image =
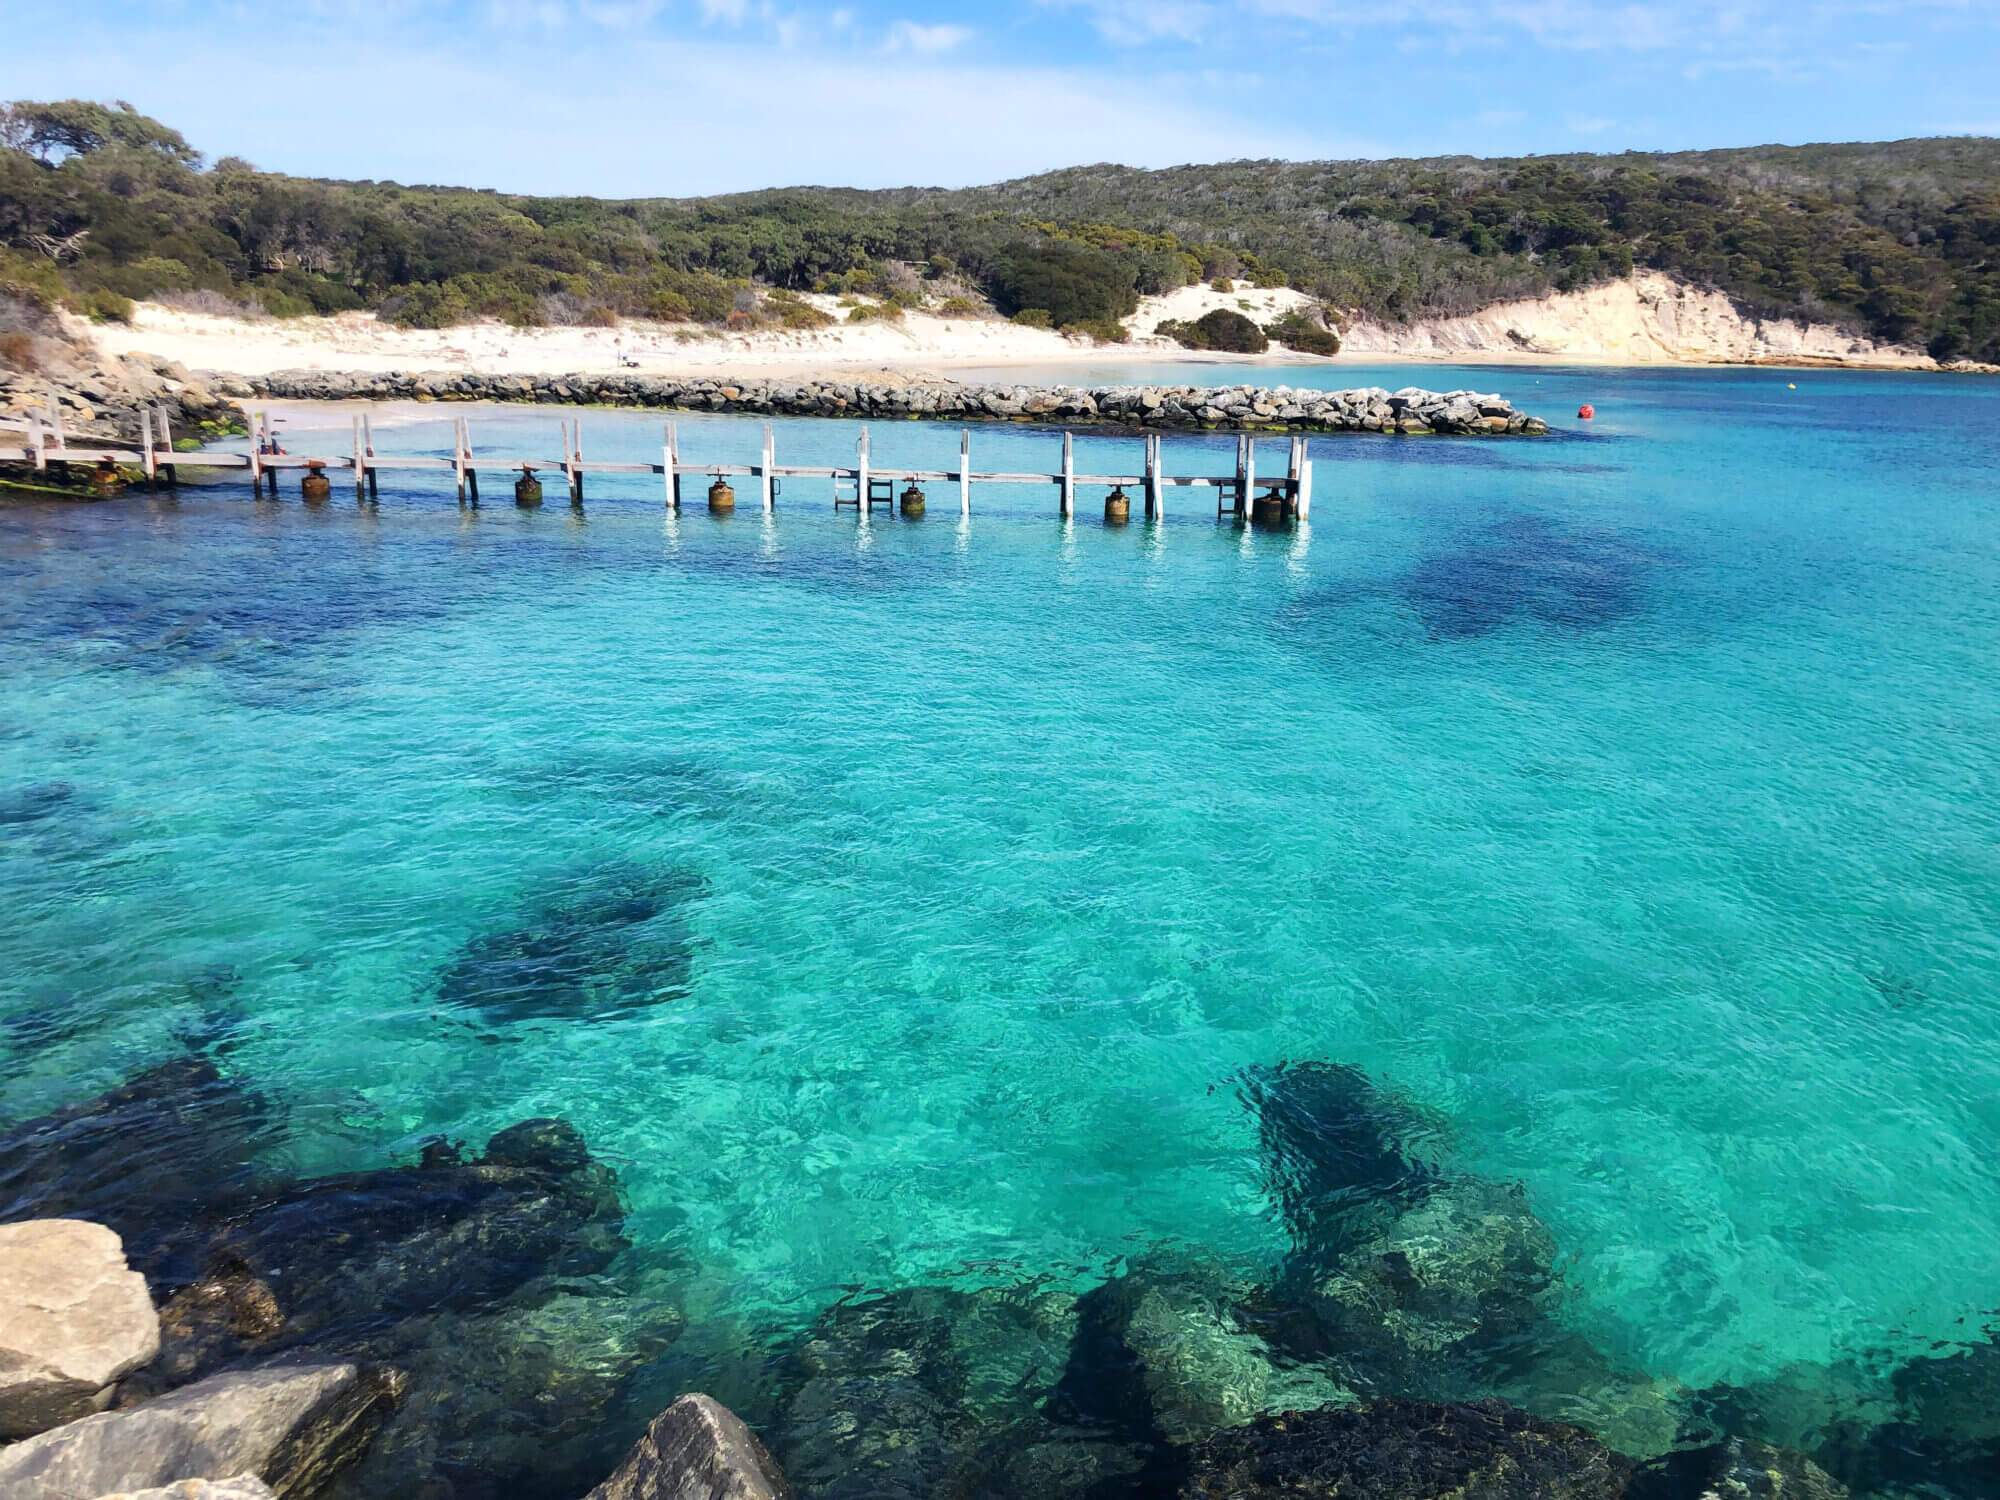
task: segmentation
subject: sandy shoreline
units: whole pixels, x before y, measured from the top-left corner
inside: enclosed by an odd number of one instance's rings
[[[1937,370],[1937,363],[1918,350],[1870,344],[1831,326],[1764,323],[1741,315],[1721,295],[1679,285],[1653,272],[1629,280],[1407,325],[1351,323],[1340,355],[1321,359],[1278,348],[1256,356],[1190,351],[1151,332],[1165,318],[1189,320],[1222,306],[1263,324],[1310,300],[1292,289],[1220,292],[1202,285],[1147,299],[1125,325],[1134,333],[1129,343],[1102,343],[990,318],[947,318],[911,312],[899,322],[844,322],[811,331],[730,332],[631,320],[617,327],[514,328],[488,321],[439,330],[400,329],[361,312],[294,319],[236,319],[141,303],[131,324],[77,326],[109,353],[171,359],[191,369],[257,377],[280,371],[445,372],[492,375],[834,376],[888,371],[910,376],[1127,364],[1173,368],[1193,383],[1241,381],[1259,367],[1458,364],[1520,366],[1732,365]],[[843,311],[832,298],[812,298],[837,314]]]

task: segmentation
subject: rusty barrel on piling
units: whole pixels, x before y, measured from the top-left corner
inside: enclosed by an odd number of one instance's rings
[[[538,508],[543,502],[543,487],[531,466],[524,465],[521,474],[514,483],[514,495],[517,508]]]
[[[1130,499],[1120,486],[1115,486],[1106,498],[1104,508],[1104,521],[1110,525],[1121,525],[1127,523],[1130,517]]]
[[[305,503],[316,504],[324,502],[331,497],[331,483],[323,464],[315,462],[308,465],[301,481],[301,494]]]
[[[926,501],[925,493],[912,481],[899,496],[900,513],[906,517],[919,517],[924,514]]]
[[[711,513],[722,514],[733,512],[735,505],[735,492],[722,476],[717,476],[709,488],[707,494],[708,508]]]

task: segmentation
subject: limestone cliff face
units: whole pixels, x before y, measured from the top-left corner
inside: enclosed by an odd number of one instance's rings
[[[1663,273],[1650,271],[1578,291],[1496,304],[1473,314],[1396,325],[1357,319],[1343,331],[1343,355],[1379,354],[1406,357],[1451,357],[1483,354],[1542,355],[1628,364],[1673,363],[1819,363],[1916,369],[1940,368],[1921,348],[1881,344],[1831,325],[1762,320],[1744,315],[1721,293],[1693,287]]]

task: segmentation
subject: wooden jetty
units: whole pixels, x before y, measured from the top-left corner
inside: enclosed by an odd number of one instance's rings
[[[674,421],[666,422],[661,459],[655,463],[586,460],[580,419],[560,422],[561,456],[552,459],[475,453],[466,418],[454,419],[451,457],[378,455],[368,414],[354,415],[348,451],[300,454],[278,452],[268,412],[250,414],[250,452],[175,452],[168,417],[162,409],[143,410],[138,448],[70,443],[53,405],[18,422],[0,422],[0,464],[25,464],[43,472],[52,464],[112,465],[140,470],[150,485],[178,483],[178,469],[243,470],[255,493],[276,496],[282,471],[329,477],[342,470],[351,476],[357,500],[374,502],[382,470],[452,474],[461,504],[478,506],[480,472],[549,471],[563,476],[572,505],[582,505],[586,478],[592,475],[661,475],[666,507],[680,510],[684,476],[754,479],[763,510],[774,510],[783,479],[829,480],[836,510],[847,506],[865,515],[877,505],[896,505],[896,483],[955,485],[962,515],[971,515],[973,484],[1052,485],[1062,518],[1074,516],[1078,486],[1132,487],[1142,495],[1146,519],[1163,518],[1170,489],[1214,489],[1218,519],[1305,520],[1311,512],[1312,468],[1304,435],[1290,435],[1284,471],[1259,478],[1255,437],[1238,434],[1233,474],[1175,476],[1164,471],[1162,434],[1144,433],[1138,473],[1076,473],[1072,432],[1060,433],[1060,467],[1053,472],[974,471],[969,428],[961,430],[957,467],[937,470],[878,467],[872,461],[868,425],[860,425],[853,466],[789,465],[777,463],[773,425],[765,422],[757,462],[746,464],[683,463]]]

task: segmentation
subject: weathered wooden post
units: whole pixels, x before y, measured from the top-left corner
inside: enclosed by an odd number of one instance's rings
[[[970,428],[963,428],[961,432],[961,439],[959,465],[959,481],[962,516],[970,516]]]
[[[579,416],[571,428],[571,439],[574,462],[571,468],[571,503],[573,508],[581,508],[584,500],[583,452],[581,442],[581,421]]]
[[[463,445],[470,504],[477,509],[479,502],[479,487],[476,467],[470,440],[469,420],[461,417],[459,423]]]
[[[253,486],[253,494],[261,498],[263,486],[263,429],[261,413],[253,413],[249,422],[250,436],[250,454],[249,471]]]
[[[364,411],[361,418],[364,449],[364,455],[368,461],[367,477],[368,493],[371,504],[379,500],[379,472],[374,460],[376,455],[372,439],[372,421],[369,413]]]
[[[1149,520],[1160,520],[1162,512],[1161,499],[1159,434],[1149,433],[1144,436],[1144,517]]]
[[[174,450],[169,417],[164,407],[157,410],[160,447],[169,456],[163,467],[167,483],[170,488],[177,488],[177,468],[170,459]]]
[[[1248,434],[1238,434],[1235,475],[1236,514],[1247,523],[1249,516],[1249,477],[1247,444]]]
[[[1313,472],[1313,464],[1308,456],[1302,459],[1297,495],[1296,508],[1297,518],[1303,522],[1309,518],[1312,492]],[[1302,440],[1301,451],[1305,453],[1305,446]]]
[[[678,470],[677,431],[674,421],[668,421],[665,425],[664,460],[665,476],[664,484],[666,500],[669,510],[675,514],[679,513],[681,500],[680,479]]]
[[[857,493],[858,511],[865,520],[870,512],[869,495],[869,438],[868,429],[865,423],[860,428],[857,447],[858,462],[857,467]]]
[[[1305,438],[1296,434],[1291,437],[1288,467],[1287,494],[1290,509],[1294,517],[1302,517],[1301,492],[1303,481]]]
[[[453,430],[454,448],[452,462],[456,482],[458,503],[462,508],[466,502],[466,473],[465,448],[462,418],[455,418]]]
[[[356,504],[365,504],[366,465],[362,435],[362,417],[357,412],[351,420],[352,462]]]
[[[1247,524],[1252,518],[1254,514],[1255,469],[1254,438],[1245,433],[1243,440],[1244,456],[1243,463],[1244,487],[1242,498],[1242,512]]]
[[[765,422],[762,426],[762,448],[760,466],[760,489],[763,510],[768,514],[772,511],[774,503],[773,470],[775,459],[774,431],[771,423]]]
[[[31,410],[28,414],[28,442],[34,467],[38,472],[46,470],[47,461],[44,453],[42,423],[39,415]]]
[[[1072,434],[1066,429],[1062,436],[1062,467],[1060,479],[1060,514],[1065,519],[1073,518],[1074,507],[1074,471]]]
[[[153,491],[157,489],[156,466],[153,443],[152,410],[143,406],[140,410],[140,448],[142,469],[146,477],[148,490]]]

